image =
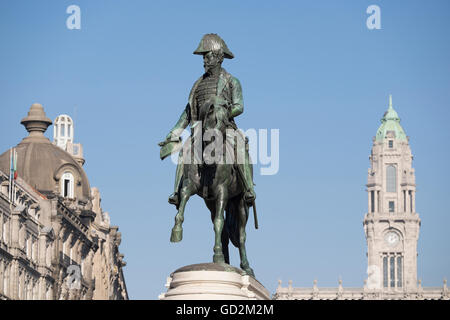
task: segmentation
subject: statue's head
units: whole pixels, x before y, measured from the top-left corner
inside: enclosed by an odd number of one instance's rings
[[[232,59],[234,56],[228,48],[224,41],[216,34],[207,34],[202,37],[199,45],[195,51],[193,52],[194,54],[203,55],[205,72],[207,72],[221,65],[224,58]]]

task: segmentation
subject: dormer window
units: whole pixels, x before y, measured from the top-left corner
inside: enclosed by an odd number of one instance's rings
[[[394,144],[393,140],[389,140],[388,143],[389,148],[393,148]]]
[[[61,196],[65,197],[66,198],[73,198],[74,196],[74,179],[72,173],[68,172],[65,172],[62,177],[61,180]]]

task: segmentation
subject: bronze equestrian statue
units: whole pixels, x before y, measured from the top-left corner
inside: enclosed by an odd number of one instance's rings
[[[160,157],[163,159],[181,148],[181,133],[189,124],[191,128],[191,136],[180,151],[176,172],[174,192],[169,198],[169,203],[174,204],[178,210],[170,239],[172,243],[182,241],[182,226],[186,204],[191,195],[197,194],[202,197],[211,213],[215,234],[213,263],[229,263],[228,244],[230,240],[239,249],[241,261],[240,268],[249,275],[255,276],[248,263],[245,246],[246,234],[245,229],[249,213],[249,208],[253,206],[256,229],[258,228],[255,204],[256,195],[253,188],[253,168],[248,152],[248,141],[237,127],[233,119],[243,112],[242,90],[239,80],[228,73],[221,65],[224,58],[233,59],[233,55],[224,42],[217,34],[205,34],[194,54],[203,55],[205,73],[195,82],[189,96],[188,104],[176,124],[163,141],[158,144],[161,148]],[[222,161],[208,162],[206,153],[207,149],[216,151],[221,150],[223,154]],[[215,135],[214,139],[203,139],[207,133],[211,136],[211,132]],[[195,139],[200,139],[200,144],[196,144]]]

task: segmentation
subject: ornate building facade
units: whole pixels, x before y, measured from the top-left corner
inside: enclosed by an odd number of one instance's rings
[[[318,288],[316,279],[312,288],[293,288],[290,280],[288,287],[282,287],[281,280],[273,299],[296,299],[300,300],[317,299],[450,299],[450,293],[447,288],[446,279],[442,287],[422,287],[421,280],[417,281],[417,246],[421,221],[415,209],[415,173],[412,163],[413,158],[409,144],[409,140],[400,124],[400,118],[392,106],[392,97],[390,97],[388,109],[381,120],[381,124],[373,140],[372,151],[370,157],[371,166],[368,171],[367,191],[368,195],[368,211],[365,215],[363,224],[367,245],[368,269],[368,278],[364,282],[364,288],[344,288],[340,279],[338,288]]]
[[[99,189],[90,187],[88,179],[82,167],[85,162],[81,144],[73,144],[73,120],[65,114],[55,118],[54,139],[53,144],[43,135],[52,122],[46,115],[41,104],[33,104],[27,116],[21,122],[29,133],[16,147],[0,155],[0,299],[129,299],[124,278],[123,268],[126,264],[119,250],[121,236],[117,226],[111,226],[108,213],[102,210]]]

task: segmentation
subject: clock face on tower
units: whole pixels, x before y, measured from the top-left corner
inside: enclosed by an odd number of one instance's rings
[[[387,245],[393,247],[397,245],[400,239],[399,235],[395,232],[391,231],[387,233],[386,234],[384,238],[384,239]]]

